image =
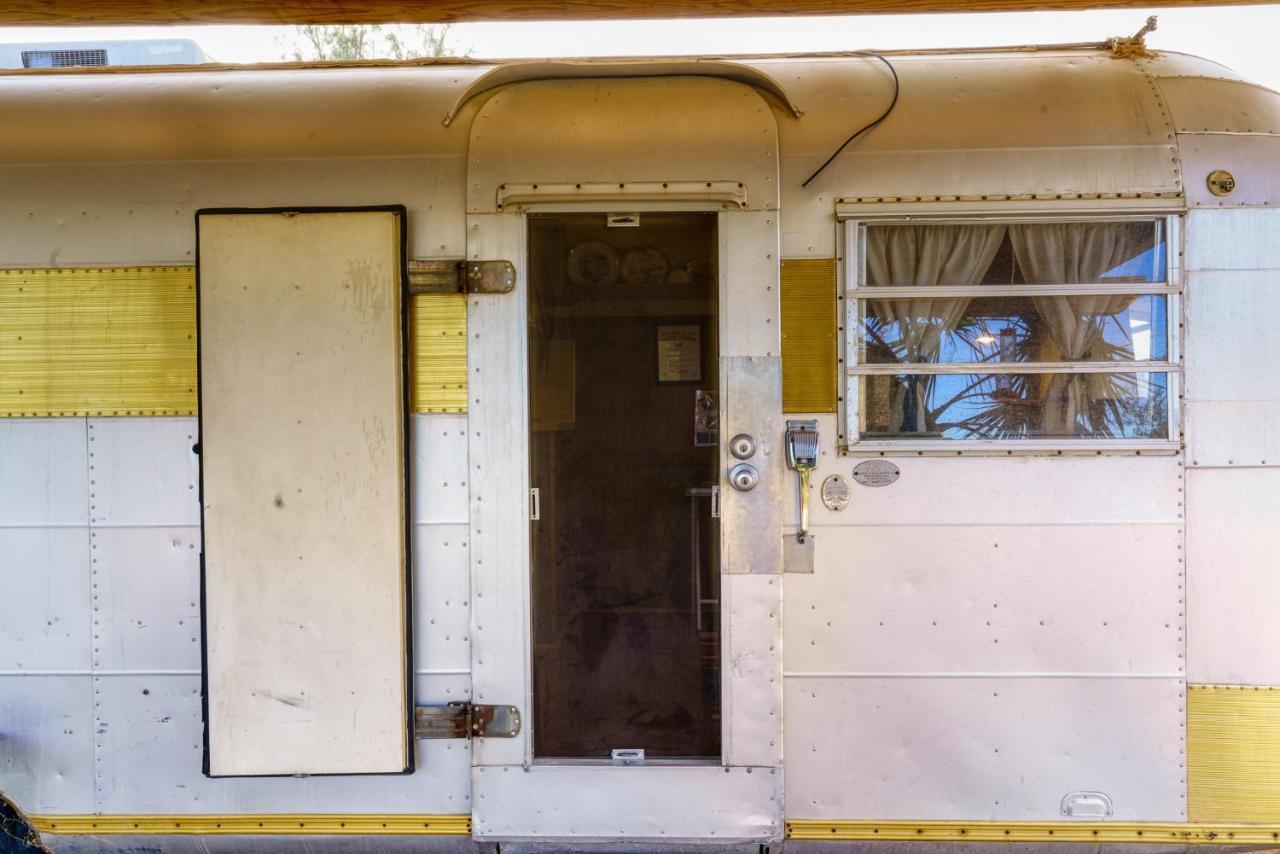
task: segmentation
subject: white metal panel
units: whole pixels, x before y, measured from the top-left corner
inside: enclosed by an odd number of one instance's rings
[[[470,559],[468,543],[470,533],[467,524],[415,525],[413,548],[414,578],[414,664],[418,672],[464,674],[470,671]]]
[[[1060,800],[1071,791],[1101,791],[1113,800],[1117,821],[1185,821],[1184,685],[1176,679],[1066,678],[907,678],[789,679],[786,688],[786,786],[788,818],[1060,820]]]
[[[1177,523],[1181,518],[1181,458],[1174,455],[1146,456],[995,456],[949,457],[902,455],[884,457],[899,467],[901,475],[893,485],[868,488],[852,481],[852,469],[863,459],[836,454],[836,419],[832,414],[818,418],[823,451],[812,477],[811,519],[816,530],[827,526],[1023,524],[1114,524]],[[838,512],[827,510],[818,497],[822,480],[835,473],[850,480],[851,496],[848,508]],[[794,487],[786,502],[786,525],[793,526],[798,518]]]
[[[419,524],[468,524],[467,449],[467,415],[418,414],[411,417],[412,441],[412,490],[413,520]]]
[[[0,525],[84,525],[88,522],[87,443],[84,419],[0,419]]]
[[[410,767],[407,621],[408,554],[402,288],[401,211],[367,210],[326,213],[204,213],[200,219],[199,297],[205,637],[209,768],[212,775],[400,772]]]
[[[1221,210],[1193,210],[1188,212],[1184,232],[1185,260],[1184,268],[1189,274],[1202,271],[1280,270],[1280,208],[1230,208]],[[1196,288],[1196,279],[1188,275],[1188,291]]]
[[[0,263],[6,266],[121,265],[194,262],[193,212],[205,207],[363,205],[406,203],[409,207],[408,235],[411,255],[459,257],[464,253],[463,218],[465,157],[458,155],[403,158],[113,164],[0,167],[0,182],[8,198],[21,201],[0,206],[0,232],[7,236],[0,250]]]
[[[473,213],[496,212],[500,188],[505,184],[584,184],[594,182],[737,182],[744,185],[748,208],[777,208],[777,128],[772,108],[754,89],[736,82],[707,78],[651,78],[542,81],[516,84],[499,92],[481,106],[472,127],[467,182],[467,211]]]
[[[1231,271],[1203,271],[1190,274],[1185,302],[1185,358],[1186,394],[1191,401],[1280,401],[1280,371],[1248,369],[1260,359],[1270,359],[1275,335],[1275,318],[1280,316],[1280,243],[1276,244],[1275,270]],[[1280,229],[1280,216],[1269,221]]]
[[[0,671],[85,670],[91,662],[89,532],[82,527],[54,528],[19,527],[0,529],[0,599],[4,604],[0,606]]]
[[[1280,135],[1211,134],[1178,134],[1188,204],[1193,207],[1265,206],[1280,204],[1280,175],[1274,165],[1280,154]],[[1230,172],[1235,180],[1235,188],[1230,195],[1223,197],[1213,195],[1208,189],[1206,180],[1210,173],[1220,169]]]
[[[1185,402],[1188,465],[1193,467],[1272,466],[1280,464],[1280,400],[1216,401],[1196,401]],[[1212,391],[1213,380],[1209,378],[1207,390]],[[1260,373],[1248,372],[1261,378]]]
[[[778,291],[779,269],[779,213],[775,211],[753,211],[749,212],[726,212],[718,217],[720,313],[720,357],[780,357],[780,307]]]
[[[133,527],[129,528],[94,528],[91,533],[94,595],[93,603],[94,667],[112,671],[199,670],[201,666],[199,610],[199,527]]]
[[[1280,575],[1276,571],[1276,556],[1280,551],[1280,468],[1270,466],[1263,468],[1219,469],[1190,469],[1187,475],[1188,526],[1187,533],[1189,611],[1188,616],[1189,680],[1194,682],[1266,685],[1280,685],[1280,620],[1276,619],[1275,604],[1280,598]]]
[[[90,486],[90,506],[93,525],[149,525],[190,526],[200,524],[197,492],[198,460],[193,448],[197,440],[197,426],[195,418],[88,418]]]
[[[599,766],[587,771],[581,767],[540,765],[525,769],[518,767],[480,767],[475,770],[474,789],[476,804],[473,831],[478,838],[555,837],[577,840],[596,839],[670,841],[695,838],[702,841],[767,840],[780,838],[781,770],[770,768],[721,768],[717,766]]]
[[[108,814],[293,813],[465,813],[470,811],[469,793],[470,751],[464,741],[417,741],[418,770],[409,775],[243,778],[210,779],[201,774],[200,677],[195,674],[100,677],[98,703],[100,738],[101,811]],[[441,702],[459,698],[465,683],[457,678],[417,678],[418,702]],[[442,686],[448,684],[453,693],[447,695]]]
[[[917,526],[905,520],[899,525],[868,527],[822,527],[815,533],[815,573],[785,575],[786,673],[1038,673],[1181,674],[1183,665],[1182,528],[1178,525],[989,525]]]
[[[95,809],[92,682],[89,676],[37,676],[0,674],[0,790],[26,811],[34,813],[89,813]]]
[[[529,734],[535,723],[528,705],[531,689],[529,677],[529,504],[527,384],[525,219],[513,214],[468,216],[468,258],[512,260],[516,266],[515,292],[503,295],[474,294],[468,297],[469,463],[471,580],[471,620],[473,691],[477,702],[521,705],[525,724],[518,738],[482,740],[473,750],[477,764],[521,764],[530,753]]]
[[[783,734],[782,677],[783,575],[721,575],[723,606],[722,623],[725,637],[722,656],[724,709],[723,748],[725,766],[743,766],[776,767],[782,764]]]

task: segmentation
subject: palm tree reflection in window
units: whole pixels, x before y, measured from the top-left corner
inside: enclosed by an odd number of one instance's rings
[[[1119,373],[971,373],[961,374],[918,374],[875,377],[891,385],[871,396],[882,417],[869,413],[868,433],[958,439],[1014,439],[1048,437],[1123,438],[1161,438],[1167,435],[1166,375],[1147,372]],[[965,317],[952,329],[933,329],[940,344],[935,354],[912,353],[910,342],[919,340],[919,325],[930,323],[930,318],[911,318],[917,329],[903,335],[901,318],[892,320],[872,315],[863,321],[868,362],[902,364],[948,362],[1004,364],[1046,361],[1047,337],[1039,311]],[[1088,340],[1087,348],[1080,352],[1082,361],[1121,362],[1151,357],[1134,344],[1134,331],[1148,331],[1149,325],[1127,316],[1134,298],[1125,297],[1107,306],[1107,314],[1077,313],[1079,328]],[[885,412],[885,403],[898,412]]]

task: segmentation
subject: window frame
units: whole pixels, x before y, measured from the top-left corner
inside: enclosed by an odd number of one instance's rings
[[[1092,209],[1044,213],[1015,211],[962,211],[913,215],[899,209],[881,214],[859,211],[839,218],[840,272],[839,315],[844,336],[839,359],[840,377],[839,448],[845,455],[1028,454],[1051,455],[1121,453],[1177,453],[1182,447],[1181,396],[1183,310],[1182,215],[1167,209],[1131,209],[1109,212]],[[860,309],[863,300],[896,298],[1105,295],[1109,294],[1165,296],[1166,300],[1167,359],[1163,361],[1093,362],[1072,361],[1012,363],[1001,365],[979,363],[873,364],[863,363]],[[1007,439],[862,439],[862,379],[871,375],[924,375],[1088,373],[1165,373],[1168,405],[1168,436],[1158,439],[1067,438]],[[1163,225],[1166,250],[1164,283],[1086,283],[1051,285],[1002,285],[866,286],[866,226],[1118,222],[1155,221]]]

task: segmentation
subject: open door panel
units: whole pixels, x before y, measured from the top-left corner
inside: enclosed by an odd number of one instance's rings
[[[403,208],[336,210],[210,210],[197,213],[201,493],[203,548],[205,771],[212,776],[399,773],[412,769],[408,570]]]

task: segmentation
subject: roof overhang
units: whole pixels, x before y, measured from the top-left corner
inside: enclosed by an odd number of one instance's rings
[[[710,3],[705,0],[519,0],[265,0],[131,0],[122,3],[99,0],[12,0],[0,4],[0,26],[43,25],[266,24],[328,24],[355,23],[568,20],[889,13],[1014,11],[1149,7],[1150,0],[719,0]],[[1161,0],[1160,6],[1189,6],[1262,4],[1268,0]]]

